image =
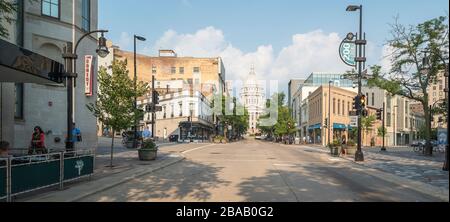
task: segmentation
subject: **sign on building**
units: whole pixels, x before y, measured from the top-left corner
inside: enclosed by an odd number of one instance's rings
[[[93,96],[93,77],[94,79],[93,73],[94,69],[93,64],[93,56],[91,55],[86,55],[85,58],[85,95],[91,97],[89,96]]]
[[[443,146],[445,149],[445,147],[448,143],[447,138],[447,129],[440,128],[439,130],[438,128],[438,140],[439,146]]]
[[[356,45],[354,42],[346,40],[345,40],[341,43],[339,51],[340,55],[340,56],[342,60],[346,65],[354,67],[356,66],[356,59],[355,61],[356,55]]]

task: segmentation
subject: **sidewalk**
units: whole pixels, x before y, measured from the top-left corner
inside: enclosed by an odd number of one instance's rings
[[[383,173],[384,177],[390,180],[408,183],[416,186],[415,189],[422,191],[431,192],[436,195],[447,196],[447,200],[448,202],[449,186],[449,173],[442,170],[445,157],[443,153],[438,153],[431,157],[425,156],[414,152],[409,148],[400,147],[398,148],[388,148],[388,152],[383,152],[377,148],[363,148],[365,161],[361,162],[355,162],[354,157],[349,156],[341,157],[339,158],[360,166],[373,170],[365,172],[372,174],[378,174],[376,171]],[[301,148],[302,148],[307,152],[313,152],[330,155],[329,149],[318,145],[309,145],[307,146],[295,146]]]
[[[89,181],[83,181],[65,187],[68,189],[55,191],[47,193],[24,200],[26,202],[76,202],[86,197],[103,191],[150,173],[167,167],[177,163],[185,159],[183,156],[176,154],[162,153],[158,153],[158,159],[154,161],[144,162],[138,160],[136,151],[129,151],[131,152],[119,153],[115,163],[121,160],[128,163],[125,165],[118,165],[118,167],[111,168],[98,165],[95,174],[91,177]]]

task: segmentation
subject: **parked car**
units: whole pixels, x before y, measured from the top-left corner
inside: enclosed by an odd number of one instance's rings
[[[256,134],[255,135],[255,139],[258,140],[262,140],[262,134],[258,133]]]
[[[170,135],[169,138],[169,142],[178,142],[179,136],[180,135]]]

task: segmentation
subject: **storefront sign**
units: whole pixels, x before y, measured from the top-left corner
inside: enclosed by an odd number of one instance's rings
[[[85,56],[85,92],[86,96],[93,96],[93,69],[94,71],[93,62],[93,57],[92,55],[89,55]]]

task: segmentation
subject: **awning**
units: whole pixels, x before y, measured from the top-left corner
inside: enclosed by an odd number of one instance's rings
[[[345,124],[335,123],[333,125],[333,129],[340,129],[344,130],[348,128],[347,127]]]
[[[307,129],[312,130],[321,129],[321,124],[319,124],[321,123],[309,126],[309,128]]]
[[[6,41],[0,39],[0,82],[29,83],[48,84],[63,83],[64,66],[57,62],[48,58],[17,46]]]

